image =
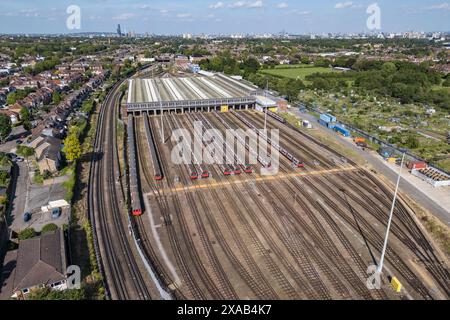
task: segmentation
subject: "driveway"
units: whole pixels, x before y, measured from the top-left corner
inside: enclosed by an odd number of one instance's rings
[[[14,181],[12,190],[14,195],[9,219],[8,220],[10,226],[14,226],[17,220],[22,220],[23,214],[26,209],[26,205],[28,197],[29,181],[28,167],[26,162],[17,163],[14,167],[14,171],[16,178]]]

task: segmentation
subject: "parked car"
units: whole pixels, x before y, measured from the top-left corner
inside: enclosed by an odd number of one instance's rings
[[[24,160],[24,158],[20,157],[16,157],[14,160],[14,161],[19,162],[23,162]]]
[[[17,158],[17,155],[13,153],[7,153],[6,155],[9,159],[13,160]]]
[[[23,216],[23,218],[24,222],[28,222],[30,221],[32,217],[31,213],[27,212],[25,212]]]
[[[20,145],[24,142],[21,140],[16,140],[16,144],[19,145]]]
[[[52,219],[56,219],[60,217],[62,212],[61,208],[55,208],[53,209],[52,210]]]

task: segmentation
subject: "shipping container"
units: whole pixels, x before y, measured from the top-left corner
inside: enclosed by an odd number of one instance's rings
[[[328,118],[329,117],[331,121],[329,122],[337,122],[337,118],[334,116],[330,114],[327,114]]]
[[[408,164],[408,168],[411,170],[419,170],[426,169],[428,167],[427,163],[423,162],[411,162]]]
[[[328,127],[328,123],[324,121],[321,119],[319,119],[319,124],[325,127]]]
[[[331,118],[332,117],[330,117],[326,114],[321,114],[320,116],[320,120],[321,120],[326,123],[328,123],[333,122]]]
[[[332,129],[335,131],[341,134],[346,137],[350,137],[351,136],[350,131],[346,129],[339,125],[337,125]]]

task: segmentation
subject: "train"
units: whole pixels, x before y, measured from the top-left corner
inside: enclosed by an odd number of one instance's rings
[[[191,170],[190,176],[191,180],[197,180],[199,177],[198,172],[194,170]]]
[[[231,113],[234,115],[245,124],[254,131],[258,135],[265,140],[271,145],[275,148],[284,156],[290,161],[292,162],[293,166],[300,168],[306,167],[305,166],[303,162],[303,161],[298,160],[295,156],[290,153],[285,149],[273,141],[261,131],[256,128],[247,118],[232,110]],[[273,113],[274,116],[279,117],[278,115],[274,114]]]
[[[161,163],[159,157],[156,146],[153,133],[149,123],[148,115],[145,115],[144,123],[147,139],[148,144],[152,159],[154,172],[154,179],[157,181],[161,181],[164,177],[162,169],[160,163]]]
[[[267,114],[271,117],[280,122],[284,124],[286,123],[286,120],[277,114],[269,110],[267,110]]]
[[[140,195],[140,189],[138,183],[138,177],[136,155],[136,150],[134,130],[134,120],[133,116],[129,116],[128,121],[127,134],[129,169],[130,194],[131,200],[131,208],[133,216],[141,216],[143,213]]]
[[[206,179],[210,177],[209,172],[207,170],[203,170],[202,174],[201,175],[202,179]]]

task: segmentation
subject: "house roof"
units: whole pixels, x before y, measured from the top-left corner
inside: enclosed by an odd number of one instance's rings
[[[61,140],[57,138],[49,136],[45,136],[41,135],[30,144],[34,146],[39,162],[45,158],[57,161],[58,159],[61,147]]]
[[[17,264],[14,282],[13,292],[43,284],[51,284],[66,278],[66,259],[63,232],[59,229],[53,232],[47,233],[39,237],[20,241],[17,258]]]

